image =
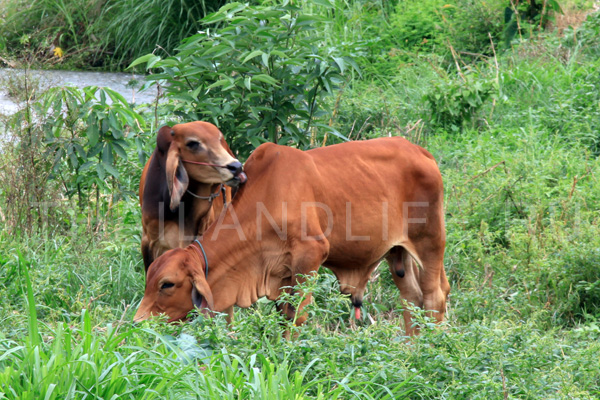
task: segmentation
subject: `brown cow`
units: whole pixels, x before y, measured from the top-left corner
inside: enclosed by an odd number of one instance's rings
[[[235,187],[243,178],[242,165],[234,156],[217,127],[210,123],[198,121],[172,126],[164,126],[158,132],[156,149],[144,167],[139,188],[139,197],[142,210],[142,221],[143,233],[141,247],[146,271],[154,259],[170,249],[187,246],[198,236],[202,234],[224,207],[224,202],[231,202],[231,188],[223,186],[223,182]]]
[[[138,321],[164,312],[171,321],[184,319],[194,305],[220,312],[233,305],[248,307],[264,295],[273,301],[279,297],[284,287],[290,287],[302,281],[302,276],[316,273],[320,265],[330,268],[338,278],[342,292],[349,295],[359,317],[366,285],[371,274],[382,259],[387,259],[394,280],[404,301],[424,308],[439,321],[443,320],[450,288],[443,266],[445,239],[442,178],[433,156],[424,149],[401,138],[381,138],[367,141],[351,142],[305,151],[272,144],[263,144],[250,156],[244,168],[249,181],[239,191],[231,204],[208,229],[201,240],[202,250],[197,243],[165,253],[149,267],[144,297],[134,318]],[[284,304],[280,309],[299,324],[305,321],[307,315]],[[408,310],[404,314],[407,335],[415,333]],[[311,300],[309,294],[302,307]],[[208,272],[204,260],[208,259]]]

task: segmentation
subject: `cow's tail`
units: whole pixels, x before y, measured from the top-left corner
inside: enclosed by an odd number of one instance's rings
[[[404,252],[407,252],[403,247],[399,246],[395,246],[389,251],[390,256],[387,261],[391,263],[390,267],[395,273],[398,277],[403,278],[406,272],[405,268],[405,264],[403,261]]]

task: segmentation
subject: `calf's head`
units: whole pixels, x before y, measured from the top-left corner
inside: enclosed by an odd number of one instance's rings
[[[186,249],[174,249],[166,252],[154,261],[148,269],[144,296],[134,317],[135,322],[141,321],[151,317],[165,314],[170,322],[185,320],[188,314],[195,306],[202,309],[214,309],[213,296],[204,274],[202,262],[199,257],[192,253],[193,249]]]
[[[233,155],[227,144],[221,131],[213,124],[201,121],[197,121],[176,125],[172,127],[166,126],[160,129],[157,138],[157,146],[166,156],[166,175],[170,196],[170,207],[172,211],[178,207],[181,199],[188,187],[190,180],[210,184],[226,183],[231,186],[237,186],[243,178],[242,165]]]

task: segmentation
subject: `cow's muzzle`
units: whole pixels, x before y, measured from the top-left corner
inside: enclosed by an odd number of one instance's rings
[[[235,161],[231,163],[227,165],[226,164],[226,168],[232,173],[234,177],[238,177],[242,172],[243,168],[242,164],[238,161]]]
[[[225,166],[232,174],[234,177],[225,183],[230,186],[236,187],[246,182],[247,178],[246,174],[243,171],[243,166],[239,161],[235,161]]]

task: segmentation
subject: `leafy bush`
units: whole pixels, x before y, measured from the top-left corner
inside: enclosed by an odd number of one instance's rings
[[[27,101],[23,108],[9,118],[6,127],[13,137],[13,144],[5,149],[6,173],[0,174],[0,189],[10,216],[9,225],[14,229],[23,226],[28,230],[36,226],[40,229],[48,223],[53,227],[63,226],[60,210],[67,212],[69,206],[62,199],[75,197],[81,212],[92,202],[96,205],[92,216],[99,224],[100,210],[108,211],[117,201],[136,195],[132,189],[141,172],[140,167],[133,174],[127,164],[128,152],[138,155],[142,164],[145,160],[145,146],[147,138],[144,134],[145,122],[138,113],[133,110],[122,96],[110,89],[91,86],[82,90],[70,87],[52,88],[40,94],[36,101]],[[28,92],[33,93],[33,89],[26,85]]]
[[[341,136],[326,124],[331,111],[322,100],[327,96],[331,96],[344,81],[343,74],[355,66],[351,59],[342,56],[335,48],[320,48],[315,24],[328,22],[316,16],[306,15],[299,9],[291,5],[264,7],[231,3],[203,20],[206,31],[186,39],[175,56],[164,59],[152,54],[137,59],[132,65],[143,63],[152,71],[161,71],[148,77],[151,81],[162,85],[167,95],[174,102],[166,108],[166,112],[180,116],[188,120],[208,120],[214,122],[224,133],[233,149],[245,157],[253,148],[266,141],[295,145],[304,148],[327,133]],[[214,31],[210,26],[218,24]]]
[[[114,192],[111,202],[130,195],[118,185],[119,171],[119,158],[123,163],[128,158],[126,149],[134,144],[138,153],[143,153],[145,136],[143,134],[145,123],[141,116],[131,109],[126,100],[118,93],[110,89],[91,86],[82,90],[67,87],[50,89],[41,99],[42,107],[40,111],[48,116],[45,126],[46,147],[54,160],[53,172],[62,179],[68,197],[77,194],[80,204],[87,199],[93,187],[99,190]],[[108,177],[112,177],[112,182],[108,183]]]
[[[456,0],[447,7],[442,9],[445,36],[448,41],[463,58],[477,61],[486,56],[493,56],[494,52],[493,46],[498,47],[503,35],[503,7],[507,2],[503,0],[482,1],[476,0]]]
[[[443,17],[441,13],[442,8],[447,4],[441,0],[427,0],[422,2],[404,1],[399,1],[394,15],[392,18],[392,25],[396,42],[400,48],[415,52],[431,52],[440,46],[445,47],[444,38],[442,34],[443,30]]]
[[[424,99],[430,109],[430,115],[429,119],[435,128],[437,126],[454,131],[458,131],[466,123],[471,122],[475,122],[476,117],[481,110],[488,99],[496,96],[498,89],[498,84],[495,78],[489,78],[481,75],[473,71],[462,74],[453,79],[441,79],[433,85],[429,92],[425,94]]]
[[[400,1],[388,24],[379,27],[378,40],[372,39],[368,46],[370,53],[377,55],[366,59],[373,65],[362,67],[368,71],[375,70],[375,75],[394,76],[406,63],[418,63],[418,59],[425,54],[433,53],[441,56],[447,65],[452,62],[451,46],[465,59],[479,60],[483,57],[493,55],[492,43],[498,43],[502,36],[502,19],[504,3],[497,0],[490,2],[484,2],[469,0],[456,0],[450,1],[429,0],[421,2]]]

